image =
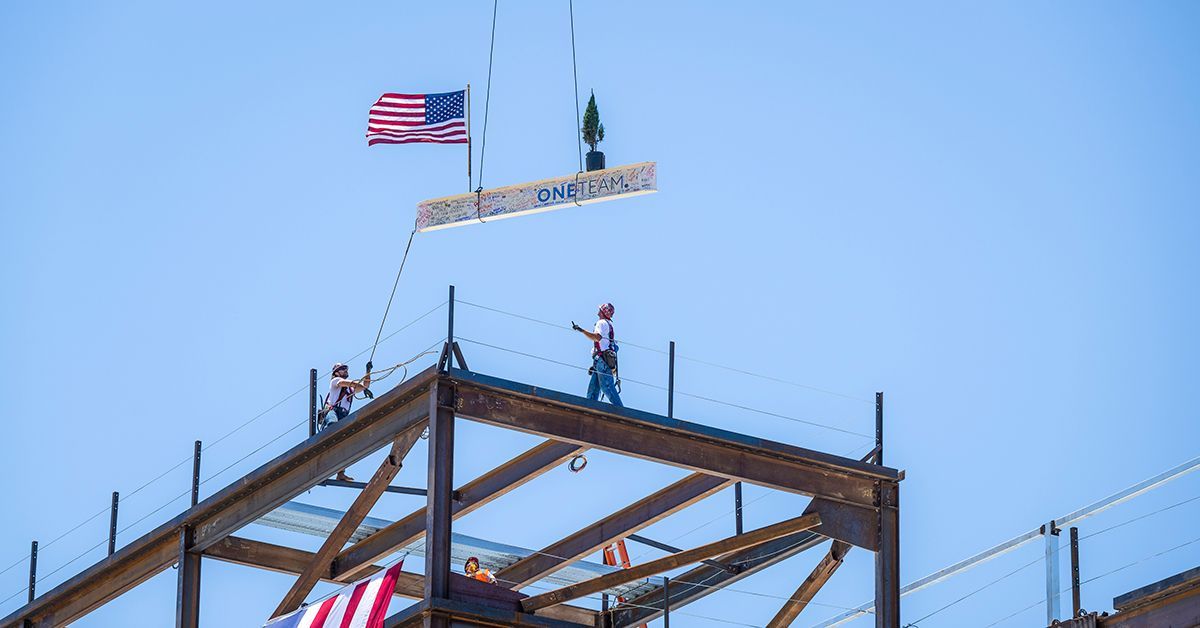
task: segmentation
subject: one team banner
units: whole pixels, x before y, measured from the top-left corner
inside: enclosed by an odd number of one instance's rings
[[[636,164],[610,168],[488,190],[484,190],[481,194],[471,193],[427,200],[418,204],[416,227],[418,231],[429,231],[478,222],[534,214],[573,205],[579,205],[657,192],[656,162],[644,162]]]

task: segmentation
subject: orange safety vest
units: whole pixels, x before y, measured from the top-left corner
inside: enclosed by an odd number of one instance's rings
[[[495,581],[495,578],[491,574],[490,570],[486,569],[479,569],[471,576],[476,580],[487,583],[491,583]]]

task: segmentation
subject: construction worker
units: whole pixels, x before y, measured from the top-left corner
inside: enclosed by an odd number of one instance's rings
[[[319,424],[321,429],[326,429],[332,424],[345,419],[349,416],[352,403],[356,394],[368,390],[370,383],[370,363],[366,375],[360,380],[349,380],[349,366],[340,362],[334,364],[331,373],[331,380],[330,389],[325,398]],[[353,481],[353,478],[347,475],[345,469],[338,472],[336,479],[343,481]]]
[[[590,378],[587,394],[589,400],[598,400],[601,391],[613,405],[623,407],[618,390],[617,347],[612,320],[616,308],[610,302],[599,305],[597,314],[598,318],[593,331],[589,332],[572,322],[572,327],[593,342],[592,358],[594,363],[589,370]]]
[[[467,576],[479,581],[491,584],[496,584],[496,577],[487,569],[481,569],[478,558],[471,556],[464,566],[464,571]]]

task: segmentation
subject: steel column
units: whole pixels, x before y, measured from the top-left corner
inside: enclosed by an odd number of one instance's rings
[[[36,577],[37,567],[38,543],[35,539],[31,544],[29,579],[28,594],[28,601],[32,602],[36,595]]]
[[[424,595],[426,600],[439,599],[448,599],[450,595],[453,481],[454,427],[454,390],[451,384],[439,380],[431,385],[429,397],[429,416],[427,502],[425,522],[426,526],[426,575]],[[448,621],[445,617],[430,616],[425,619],[426,628],[448,626]],[[451,287],[451,313],[453,310],[453,287]]]
[[[875,555],[875,594],[876,628],[900,628],[899,525],[899,484],[887,482],[878,482],[879,508],[879,519],[878,549]]]
[[[667,418],[673,418],[674,383],[675,375],[675,342],[670,340],[669,347],[668,388],[668,393]]]
[[[1072,590],[1072,618],[1078,617],[1081,610],[1081,592],[1079,558],[1079,531],[1077,527],[1070,527],[1070,547]]]
[[[743,534],[743,513],[742,482],[736,482],[734,486],[735,510],[735,526],[736,534]]]
[[[1051,624],[1060,617],[1061,612],[1060,603],[1060,597],[1059,556],[1057,539],[1061,531],[1056,525],[1053,519],[1042,529],[1045,542],[1046,603],[1047,626]]]
[[[191,506],[197,505],[199,496],[201,455],[202,449],[202,441],[196,440],[194,444],[193,475],[192,473]]]
[[[670,577],[663,577],[663,607],[664,611],[663,618],[663,628],[669,628],[670,614]]]
[[[309,376],[309,437],[315,435],[317,431],[317,417],[318,413],[317,402],[318,397],[317,388],[317,369],[310,369]]]
[[[180,527],[177,590],[176,628],[199,628],[201,567],[202,555],[193,551],[194,539],[194,530],[189,524]]]
[[[119,500],[119,492],[115,491],[112,494],[112,498],[110,516],[110,526],[108,546],[108,554],[112,555],[116,550],[117,523]]]

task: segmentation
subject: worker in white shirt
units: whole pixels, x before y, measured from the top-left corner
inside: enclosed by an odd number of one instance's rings
[[[365,375],[361,380],[349,379],[349,366],[339,362],[334,365],[331,372],[331,378],[330,389],[324,400],[324,407],[320,414],[320,426],[322,430],[326,429],[332,424],[345,419],[349,416],[352,403],[356,394],[368,390],[370,383],[370,364]],[[348,476],[344,469],[338,472],[336,479],[343,481],[353,481],[352,477]]]
[[[573,329],[581,333],[593,342],[592,358],[594,363],[589,371],[590,378],[587,394],[589,400],[598,400],[601,391],[613,405],[624,407],[618,391],[619,382],[617,360],[617,345],[612,320],[615,309],[612,303],[603,303],[598,308],[598,319],[591,333],[572,322]]]

